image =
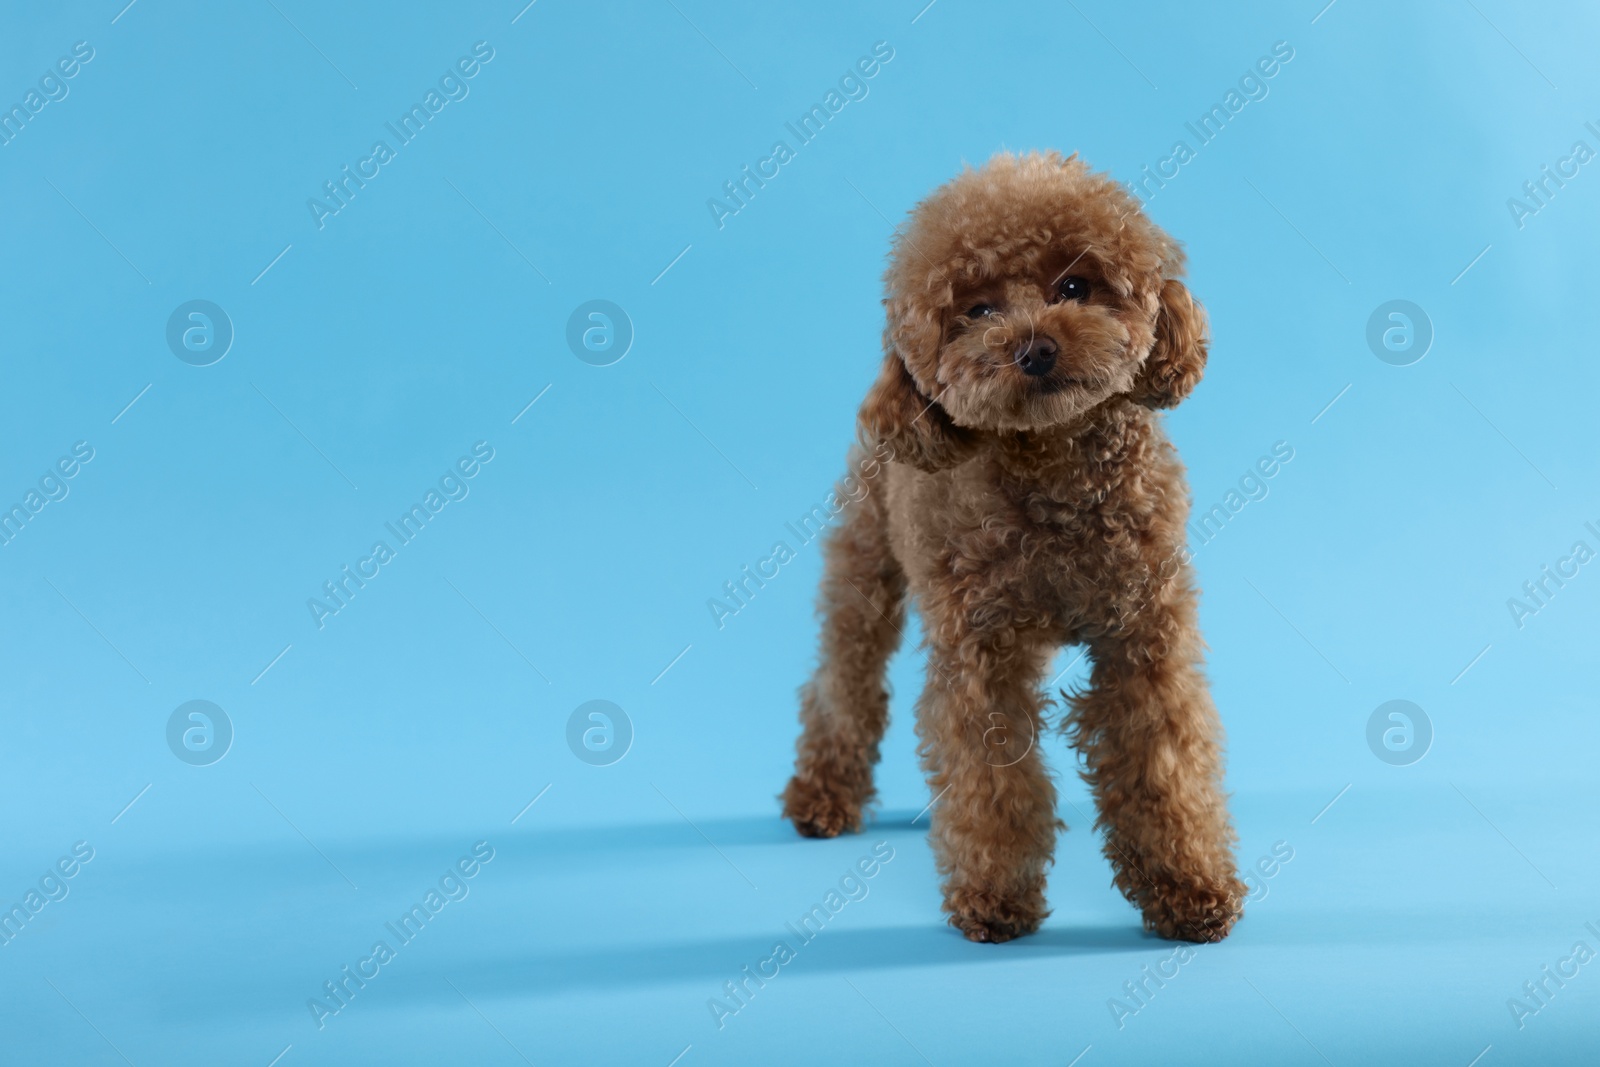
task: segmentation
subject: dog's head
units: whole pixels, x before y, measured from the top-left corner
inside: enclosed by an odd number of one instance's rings
[[[923,469],[936,470],[959,462],[983,434],[1035,430],[1068,423],[1107,399],[1121,394],[1152,408],[1172,407],[1189,394],[1200,379],[1206,359],[1205,315],[1179,279],[1184,260],[1179,246],[1144,216],[1136,199],[1123,186],[1075,158],[1052,153],[996,156],[980,169],[966,171],[922,201],[893,244],[886,280],[885,361],[859,415],[864,439]]]

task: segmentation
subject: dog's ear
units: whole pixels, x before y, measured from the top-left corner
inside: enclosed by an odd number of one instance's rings
[[[1172,408],[1190,394],[1203,376],[1209,342],[1205,311],[1191,296],[1181,281],[1169,279],[1164,282],[1160,293],[1154,343],[1135,383],[1133,395],[1138,402],[1152,408]]]
[[[924,471],[932,472],[953,466],[964,458],[972,444],[971,433],[955,425],[943,407],[923,393],[895,349],[890,347],[886,352],[878,378],[868,392],[858,415],[858,431],[864,445],[875,452],[888,453],[887,458],[907,462]]]

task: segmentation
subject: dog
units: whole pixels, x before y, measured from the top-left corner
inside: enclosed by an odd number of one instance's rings
[[[887,269],[883,366],[860,409],[851,466],[865,483],[824,545],[819,666],[802,688],[795,774],[781,796],[784,814],[805,837],[860,831],[889,712],[884,668],[900,641],[908,598],[921,614],[928,658],[926,683],[917,705],[918,752],[933,795],[931,836],[949,922],[974,942],[1002,942],[1036,931],[1048,914],[1044,887],[1059,828],[1054,782],[1033,742],[1045,724],[1044,675],[1056,650],[1081,643],[1093,662],[1088,687],[1069,695],[1064,731],[1080,755],[1116,886],[1141,913],[1145,928],[1166,939],[1221,941],[1241,915],[1245,889],[1234,863],[1235,836],[1223,791],[1222,729],[1202,671],[1203,644],[1184,534],[1189,505],[1184,470],[1156,414],[1188,397],[1201,378],[1209,349],[1205,314],[1181,280],[1185,254],[1143,211],[1128,189],[1077,158],[1051,153],[1000,154],[978,169],[969,168],[921,202],[893,241]]]

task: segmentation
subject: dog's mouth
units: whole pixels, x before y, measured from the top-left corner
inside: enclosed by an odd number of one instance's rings
[[[1030,397],[1048,397],[1072,391],[1090,392],[1101,383],[1092,380],[1062,375],[1050,375],[1039,377],[1029,377],[1025,379],[1026,394]]]
[[[1030,396],[1052,396],[1073,389],[1082,387],[1086,384],[1080,380],[1068,377],[1042,377],[1026,379],[1026,387]]]

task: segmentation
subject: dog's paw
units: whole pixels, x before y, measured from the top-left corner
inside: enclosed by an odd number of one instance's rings
[[[1042,890],[1026,893],[1020,897],[1011,897],[980,889],[952,889],[947,892],[944,907],[950,914],[949,923],[958,929],[968,940],[983,943],[1000,943],[1035,932],[1050,912],[1044,905]]]
[[[822,779],[797,775],[790,782],[782,795],[783,805],[783,816],[791,821],[802,836],[817,838],[831,838],[846,832],[858,832],[862,825],[862,805]]]
[[[1145,928],[1164,938],[1202,943],[1219,942],[1227,937],[1242,914],[1246,888],[1237,878],[1231,877],[1221,882],[1203,881],[1164,884],[1151,887],[1144,895],[1142,910]]]

